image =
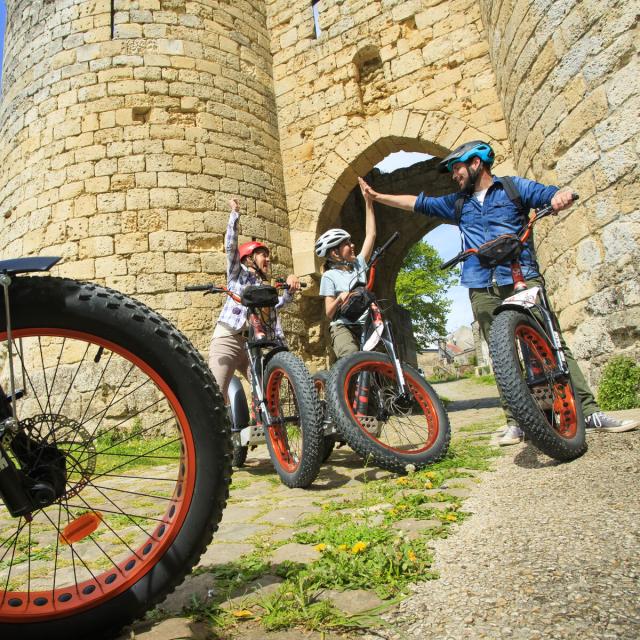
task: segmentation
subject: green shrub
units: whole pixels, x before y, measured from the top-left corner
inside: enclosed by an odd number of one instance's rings
[[[598,403],[603,410],[619,410],[640,407],[640,366],[629,357],[621,356],[616,356],[608,363],[603,372],[598,391]]]

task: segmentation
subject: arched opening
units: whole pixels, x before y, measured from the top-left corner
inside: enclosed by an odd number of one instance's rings
[[[317,225],[316,236],[331,227],[346,228],[351,234],[357,250],[361,247],[364,237],[364,226],[365,204],[356,180],[358,174],[363,176],[375,190],[384,193],[418,195],[421,191],[434,196],[443,195],[452,192],[452,184],[449,176],[440,174],[437,169],[439,158],[434,155],[434,151],[442,158],[442,151],[415,139],[400,139],[388,138],[374,148],[367,149],[343,174],[336,182],[325,203]],[[396,280],[406,255],[411,247],[441,224],[421,215],[376,204],[377,244],[381,244],[396,231],[400,231],[400,238],[389,250],[379,268],[375,291],[379,298],[385,300],[386,315],[393,323],[394,333],[403,357],[410,362],[417,363],[417,351],[413,333],[410,310],[397,305],[395,289]],[[328,337],[327,323],[324,319],[319,331],[324,338]],[[323,301],[319,298],[316,311],[324,318]],[[350,180],[353,188],[346,190],[343,186],[346,180]],[[404,157],[393,157],[397,152],[404,152]],[[319,342],[329,345],[326,339]]]

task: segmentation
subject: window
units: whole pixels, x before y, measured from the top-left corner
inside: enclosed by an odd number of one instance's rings
[[[314,23],[315,33],[315,38],[319,38],[322,32],[321,30],[319,18],[319,0],[311,0],[311,3]]]

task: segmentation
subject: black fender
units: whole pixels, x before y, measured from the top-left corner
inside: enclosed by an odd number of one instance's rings
[[[511,310],[522,312],[534,317],[531,311],[533,307],[529,306],[526,306],[514,303],[509,303],[505,304],[502,304],[493,311],[493,315],[496,316],[504,311]]]
[[[277,346],[272,349],[264,356],[263,363],[263,371],[266,367],[271,358],[277,353],[285,351],[289,351],[288,346]]]
[[[58,257],[54,257],[36,256],[5,260],[0,261],[0,273],[14,274],[41,271],[49,271],[62,258]]]
[[[250,414],[245,392],[240,380],[237,376],[233,376],[229,385],[228,391],[228,395],[231,414],[233,431],[239,430],[249,425],[250,419]]]

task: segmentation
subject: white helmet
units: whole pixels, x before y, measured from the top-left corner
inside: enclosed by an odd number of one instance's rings
[[[344,241],[350,239],[351,235],[345,230],[338,228],[334,228],[328,230],[319,237],[315,244],[315,251],[318,257],[325,257],[328,250],[339,245]]]

